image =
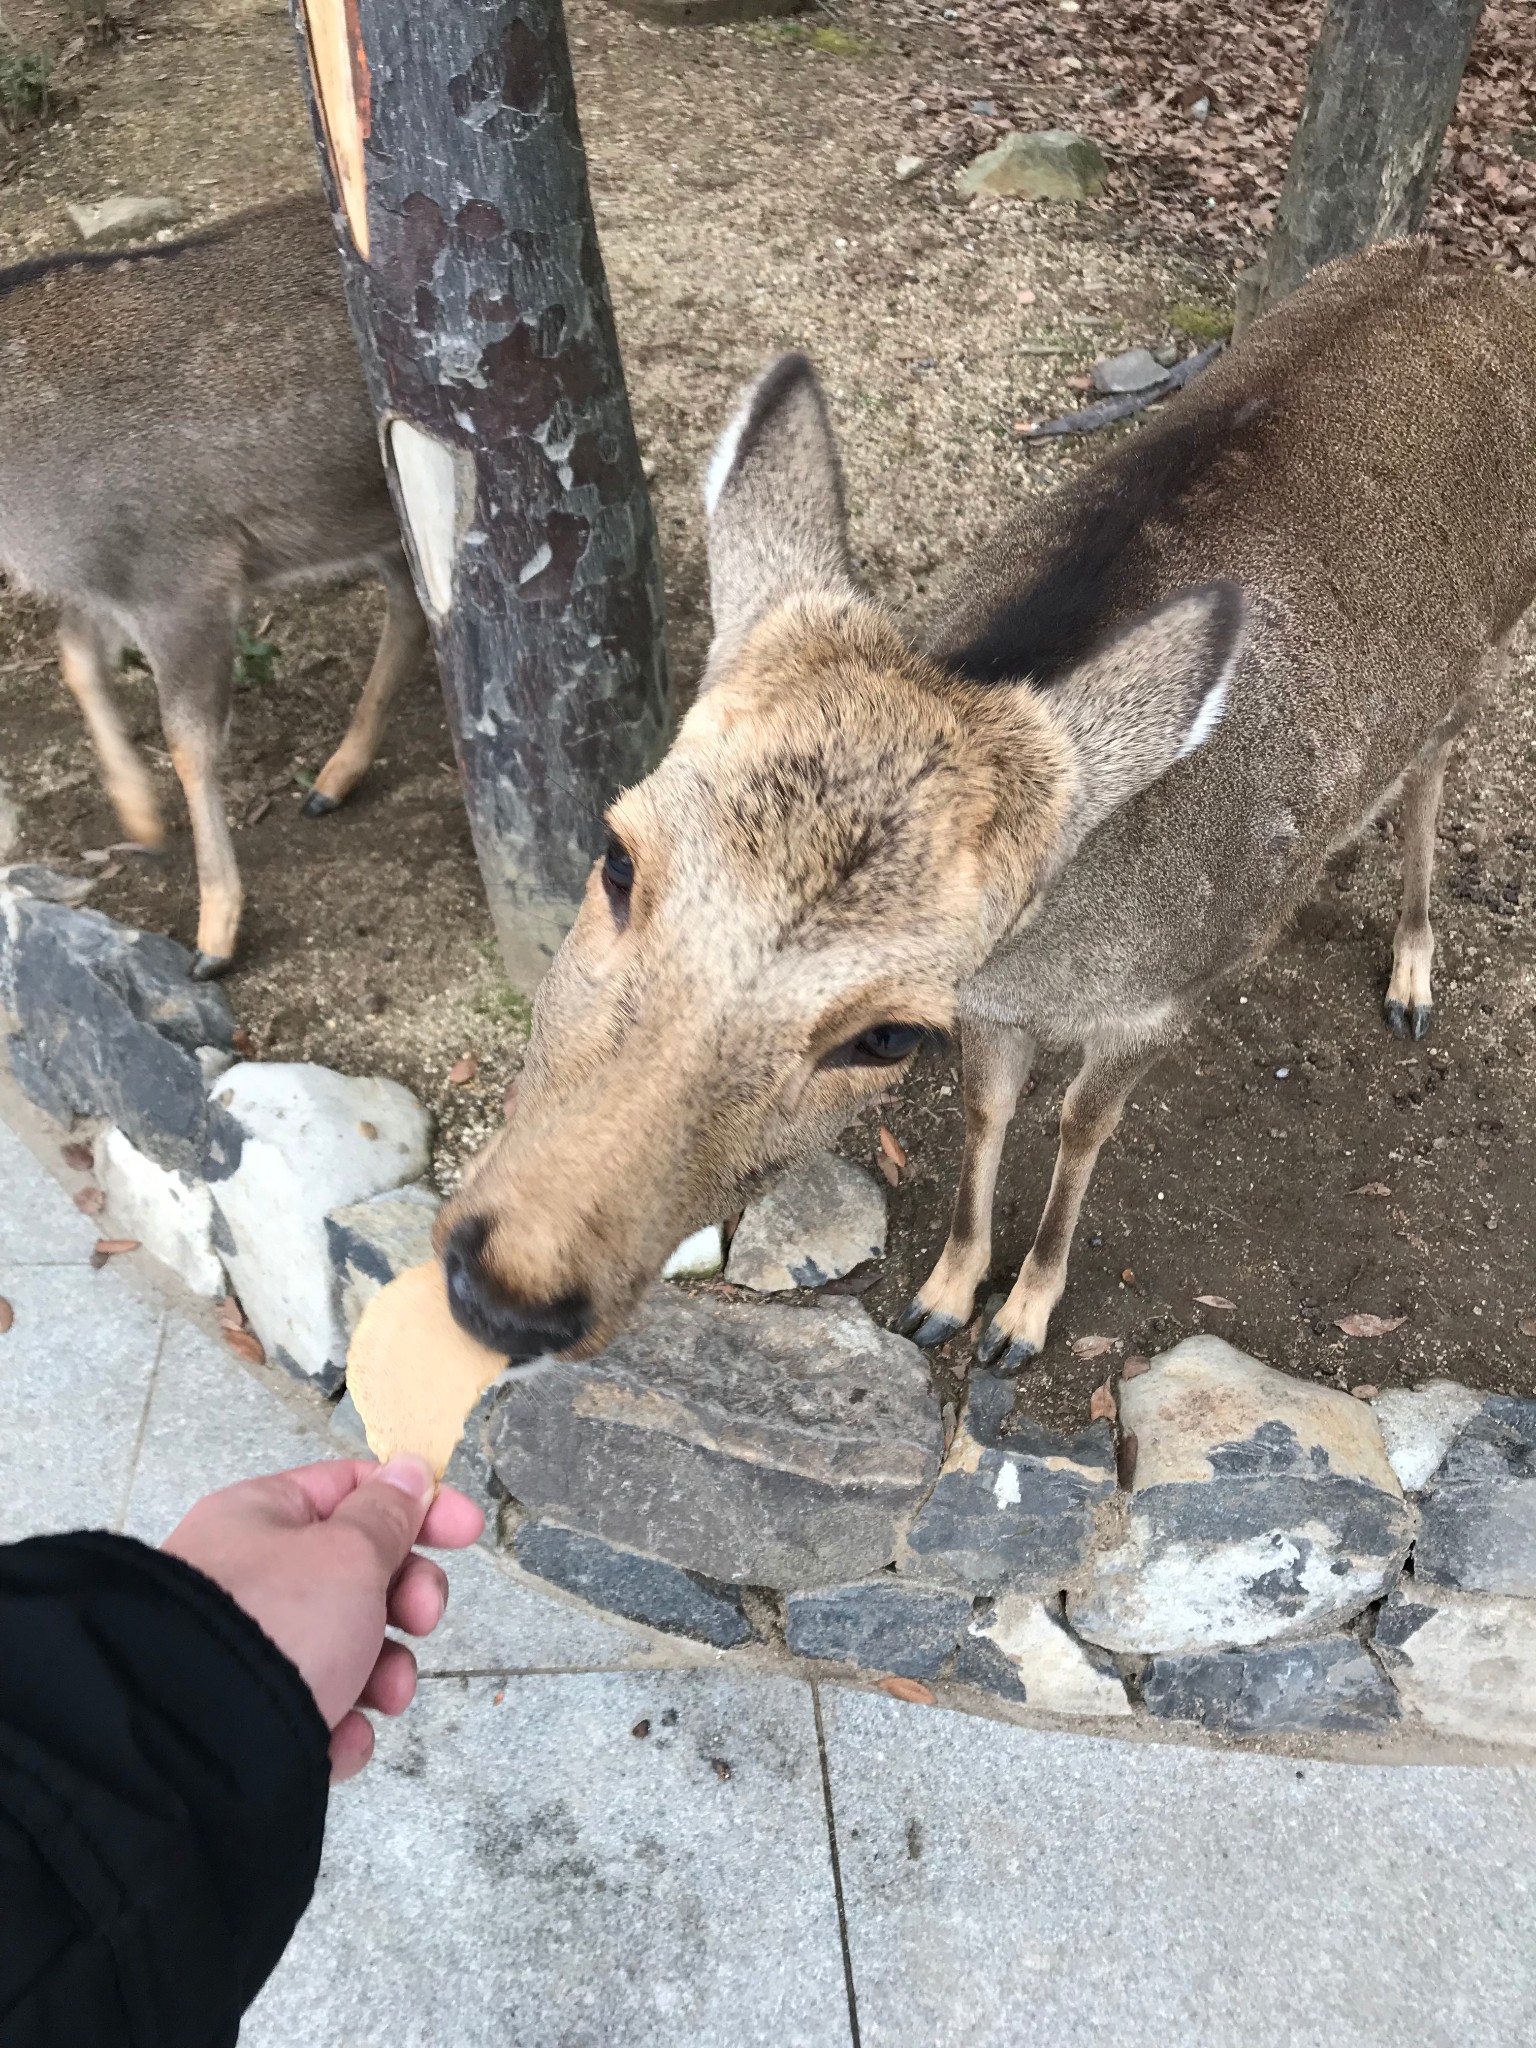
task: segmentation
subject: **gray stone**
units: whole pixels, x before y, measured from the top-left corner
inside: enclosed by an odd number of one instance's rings
[[[1009,135],[955,175],[956,188],[962,197],[987,196],[1058,200],[1081,200],[1098,195],[1107,183],[1108,167],[1097,145],[1073,130],[1054,129]]]
[[[384,1192],[334,1211],[325,1219],[325,1228],[337,1282],[339,1315],[349,1338],[368,1300],[400,1273],[433,1258],[432,1229],[442,1201],[429,1186],[414,1184]]]
[[[885,1195],[868,1174],[833,1154],[820,1153],[779,1180],[746,1210],[732,1240],[725,1276],[730,1283],[765,1293],[819,1287],[884,1254],[886,1222]]]
[[[934,1678],[954,1653],[972,1610],[969,1600],[958,1594],[911,1586],[889,1576],[879,1580],[821,1591],[792,1593],[787,1601],[786,1642],[795,1654],[917,1678]]]
[[[1136,1742],[1033,1728],[906,1705],[872,1689],[823,1688],[824,1752],[835,1805],[842,1894],[862,2041],[883,2048],[1506,2048],[1536,2042],[1536,1910],[1531,1877],[1536,1767],[1416,1766],[1260,1755],[1180,1741]]]
[[[1420,1531],[1415,1551],[1415,1573],[1421,1581],[1465,1591],[1536,1597],[1536,1401],[1493,1395],[1455,1437],[1421,1501]]]
[[[1290,1732],[1378,1732],[1398,1718],[1397,1699],[1390,1682],[1362,1644],[1351,1636],[1333,1636],[1309,1642],[1151,1659],[1141,1681],[1146,1707],[1158,1718],[1190,1722],[1231,1735]]]
[[[1491,1742],[1536,1745],[1536,1602],[1500,1596],[1462,1593],[1406,1578],[1400,1580],[1378,1619],[1373,1641],[1403,1703],[1426,1725],[1450,1736]]]
[[[225,1271],[213,1241],[213,1206],[210,1191],[202,1180],[159,1165],[112,1125],[94,1140],[94,1171],[107,1200],[102,1216],[102,1235],[135,1239],[177,1274],[193,1292],[208,1298],[225,1293]]]
[[[1073,1718],[1127,1718],[1132,1712],[1123,1683],[1109,1656],[1077,1640],[1053,1606],[1023,1594],[1006,1594],[995,1602],[981,1603],[960,1645],[952,1675],[957,1679],[1026,1703],[1036,1710]]]
[[[1414,1526],[1368,1404],[1272,1370],[1215,1337],[1190,1338],[1153,1361],[1148,1373],[1121,1385],[1121,1424],[1139,1443],[1131,1496],[1120,1505],[1118,1528],[1105,1528],[1081,1581],[1069,1591],[1068,1617],[1081,1636],[1115,1651],[1168,1654],[1296,1640],[1339,1627],[1383,1594],[1406,1554]]]
[[[905,184],[915,181],[926,167],[927,158],[917,155],[902,155],[896,159],[893,174],[896,182]]]
[[[214,1081],[210,1096],[220,1119],[211,1140],[207,1169],[217,1215],[229,1233],[224,1261],[248,1319],[270,1357],[329,1391],[341,1383],[348,1335],[341,1321],[326,1218],[340,1209],[422,1177],[429,1163],[430,1116],[402,1085],[379,1077],[353,1078],[308,1064],[245,1063]]]
[[[210,1136],[210,1115],[197,1054],[199,1046],[229,1046],[235,1022],[219,989],[189,980],[190,954],[170,939],[120,926],[99,913],[48,899],[18,879],[14,868],[0,888],[0,1030],[9,1032],[8,1054],[14,1078],[34,1103],[66,1125],[76,1115],[100,1116],[117,1125],[137,1148],[161,1166],[195,1176],[202,1170]]]
[[[13,890],[45,901],[73,906],[84,903],[97,887],[96,877],[69,875],[36,863],[19,863],[0,869],[0,889]]]
[[[903,1529],[935,1477],[942,1446],[942,1422],[925,1360],[916,1347],[880,1328],[852,1301],[807,1307],[735,1304],[659,1286],[650,1296],[636,1325],[594,1360],[523,1376],[502,1388],[488,1434],[497,1474],[512,1496],[532,1511],[718,1580],[788,1589],[847,1583],[889,1563]]]
[[[1103,393],[1113,395],[1141,392],[1163,384],[1167,371],[1146,348],[1136,348],[1119,355],[1094,362],[1091,373],[1094,388]]]
[[[616,1548],[595,1537],[549,1524],[529,1521],[517,1529],[513,1552],[524,1569],[599,1607],[653,1627],[727,1649],[749,1640],[752,1633],[738,1590],[658,1560]]]
[[[163,196],[138,196],[119,194],[100,202],[68,204],[65,210],[82,241],[90,245],[114,244],[144,237],[159,229],[176,225],[186,218],[186,209],[179,201]]]
[[[1059,1435],[1028,1421],[1006,1437],[1001,1430],[1015,1399],[1015,1384],[973,1367],[966,1406],[936,1486],[909,1531],[901,1555],[902,1569],[914,1577],[976,1593],[1015,1591],[1052,1594],[1065,1586],[1085,1560],[1093,1534],[1095,1506],[1115,1495],[1115,1439],[1106,1421],[1073,1435]]]
[[[1389,1389],[1377,1395],[1371,1403],[1392,1468],[1405,1492],[1421,1491],[1436,1471],[1459,1430],[1481,1409],[1484,1396],[1453,1381],[1436,1381],[1415,1389]]]

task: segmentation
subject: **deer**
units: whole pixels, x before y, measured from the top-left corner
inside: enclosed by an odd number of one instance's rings
[[[63,680],[80,707],[126,840],[147,851],[162,848],[166,834],[152,782],[112,699],[110,673],[131,644],[152,670],[167,745],[190,815],[200,894],[194,977],[220,976],[235,958],[244,896],[217,770],[229,727],[237,618],[253,594],[293,582],[375,573],[388,599],[383,633],[351,723],[302,805],[310,819],[334,812],[372,765],[391,700],[421,666],[428,638],[392,511],[374,419],[347,319],[332,228],[318,197],[278,200],[177,242],[123,251],[70,251],[0,272],[0,568],[11,585],[59,603],[58,653]]]
[[[991,1264],[991,1213],[1004,1140],[1037,1045],[1082,1056],[1062,1103],[1056,1164],[1033,1244],[976,1350],[983,1365],[1014,1376],[1043,1348],[1091,1171],[1136,1085],[1212,993],[1260,957],[1316,886],[1326,861],[1400,797],[1404,879],[1384,1015],[1393,1031],[1419,1039],[1432,1022],[1430,880],[1446,753],[1503,667],[1511,634],[1536,593],[1536,293],[1501,276],[1442,271],[1426,243],[1403,241],[1322,267],[1145,428],[1052,494],[1026,499],[968,561],[919,640],[859,585],[828,407],[809,362],[792,354],[768,367],[718,444],[705,487],[713,634],[695,699],[659,768],[617,799],[577,917],[537,994],[525,1065],[509,1118],[439,1216],[436,1241],[458,1322],[511,1361],[592,1356],[626,1325],[675,1244],[823,1145],[906,1071],[934,1033],[959,1036],[965,1153],[947,1244],[899,1325],[930,1347],[962,1330]]]

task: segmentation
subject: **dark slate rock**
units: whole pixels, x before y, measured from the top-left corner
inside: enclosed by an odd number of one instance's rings
[[[1150,1712],[1163,1719],[1194,1722],[1208,1729],[1233,1734],[1264,1734],[1290,1731],[1375,1732],[1388,1727],[1400,1713],[1393,1687],[1362,1644],[1351,1636],[1335,1636],[1316,1641],[1150,1659],[1142,1681],[1143,1698]]]
[[[1415,1552],[1415,1575],[1426,1583],[1468,1591],[1536,1598],[1536,1401],[1497,1396],[1489,1398],[1453,1441],[1422,1499],[1420,1530]]]
[[[971,1613],[971,1602],[962,1595],[912,1586],[890,1578],[811,1593],[792,1593],[787,1602],[786,1642],[796,1654],[917,1678],[934,1678],[954,1652]]]
[[[77,1115],[101,1115],[116,1124],[139,1149],[162,1166],[197,1176],[202,1170],[208,1135],[206,1085],[196,1053],[200,1046],[230,1047],[235,1026],[226,1001],[217,987],[189,981],[190,955],[170,939],[125,928],[97,912],[47,900],[12,887],[0,890],[0,1004],[12,1071],[26,1094],[46,1112],[65,1124]]]
[[[432,1230],[442,1202],[433,1190],[419,1183],[383,1192],[331,1212],[325,1219],[326,1237],[337,1280],[338,1302],[343,1326],[350,1334],[369,1298],[400,1273],[433,1257]]]
[[[519,1563],[529,1571],[602,1608],[658,1629],[681,1634],[726,1650],[750,1639],[752,1633],[738,1589],[608,1544],[594,1537],[546,1523],[526,1522],[517,1531],[512,1547]]]
[[[978,1593],[1059,1590],[1084,1559],[1092,1537],[1095,1506],[1116,1491],[1114,1439],[1108,1422],[1099,1422],[1074,1435],[1058,1435],[1028,1421],[1005,1436],[1002,1429],[1016,1395],[1013,1383],[977,1369],[972,1372],[966,1408],[936,1487],[908,1533],[902,1568],[920,1579]]]
[[[530,1511],[720,1581],[792,1589],[848,1583],[886,1565],[938,1470],[943,1425],[925,1359],[914,1345],[877,1326],[853,1300],[809,1307],[731,1303],[658,1287],[634,1327],[591,1362],[551,1367],[502,1388],[488,1437],[501,1483]]]
[[[966,1633],[961,1638],[951,1675],[954,1679],[1020,1703],[1027,1703],[1028,1695],[1026,1684],[1013,1660],[993,1643],[982,1636]]]

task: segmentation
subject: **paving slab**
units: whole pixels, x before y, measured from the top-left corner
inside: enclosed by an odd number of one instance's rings
[[[115,1527],[123,1505],[161,1337],[163,1316],[145,1305],[110,1268],[95,1272],[88,1265],[22,1265],[0,1255],[0,1292],[11,1304],[14,1321],[0,1345],[0,1541],[83,1527]],[[8,1190],[1,1207],[9,1214],[13,1204]]]
[[[811,1694],[803,1683],[678,1674],[430,1681],[404,1721],[383,1728],[374,1766],[335,1796],[315,1903],[241,2031],[242,2048],[674,2048],[848,2048],[851,2038]]]
[[[1119,2040],[1197,2048],[1528,2048],[1536,2029],[1536,1769],[1337,1764],[1037,1732],[911,1707],[873,1695],[823,1690],[823,1709],[862,2048],[1071,2048]]]
[[[52,1265],[87,1262],[99,1232],[93,1222],[83,1215],[16,1134],[0,1122],[0,1272],[13,1263]]]

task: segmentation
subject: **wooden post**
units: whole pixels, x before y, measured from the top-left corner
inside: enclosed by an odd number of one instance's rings
[[[1419,225],[1484,0],[1328,0],[1279,207],[1262,290],[1264,309],[1286,296],[1316,266],[1379,240],[1412,232]]]
[[[396,0],[292,0],[351,312],[417,588],[432,627],[473,836],[506,969],[516,987],[531,991],[576,911],[609,799],[652,767],[668,737],[669,710],[659,549],[626,394],[587,184],[561,0],[462,0],[417,8]]]

